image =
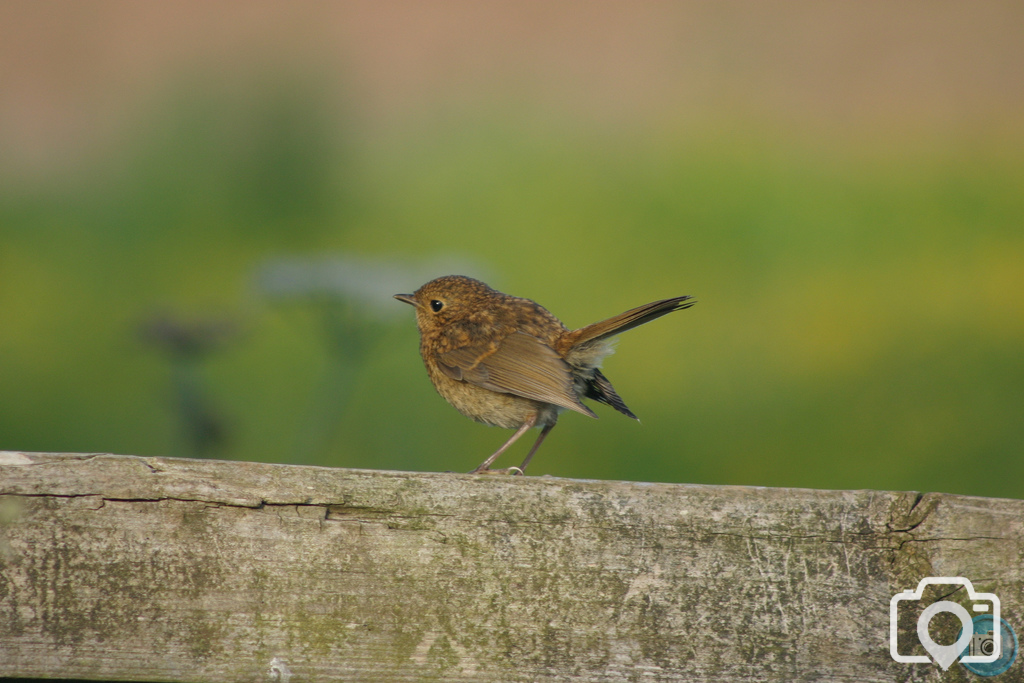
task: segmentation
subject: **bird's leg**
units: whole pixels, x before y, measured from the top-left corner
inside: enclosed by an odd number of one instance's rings
[[[556,423],[551,423],[543,427],[537,439],[523,462],[518,469],[520,474],[524,474],[527,466],[543,441]]]
[[[537,414],[535,413],[529,417],[505,443],[479,466],[470,472],[471,474],[487,472],[491,464],[520,437],[529,429],[535,425],[537,418]]]

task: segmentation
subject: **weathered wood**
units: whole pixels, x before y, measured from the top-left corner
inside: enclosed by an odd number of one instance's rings
[[[888,651],[889,600],[895,591],[914,587],[924,575],[964,576],[1002,597],[1004,619],[1019,625],[1024,597],[1024,501],[931,494],[672,485],[527,477],[387,472],[126,456],[0,453],[0,676],[185,681],[299,681],[466,680],[494,681],[847,680],[877,681],[931,679],[940,671],[932,664],[897,664]],[[943,680],[972,678],[955,664]],[[1001,680],[1021,680],[1020,660]]]

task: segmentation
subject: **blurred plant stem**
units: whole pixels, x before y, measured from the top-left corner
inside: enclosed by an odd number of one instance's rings
[[[338,438],[342,418],[353,396],[357,379],[369,353],[381,336],[383,328],[379,323],[359,313],[356,306],[344,298],[321,297],[315,297],[314,303],[327,353],[326,367],[317,385],[312,392],[311,404],[305,427],[300,429],[295,442],[295,456],[298,461],[305,461],[311,456],[329,455]]]
[[[208,354],[223,347],[224,343],[237,332],[236,326],[224,319],[188,320],[163,314],[154,317],[140,327],[142,338],[164,352],[170,365],[172,390],[179,427],[179,441],[184,456],[204,458],[214,456],[223,450],[228,440],[229,432],[224,415],[215,407],[202,372],[202,365]]]

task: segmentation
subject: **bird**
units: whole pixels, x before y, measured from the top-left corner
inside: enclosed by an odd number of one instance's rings
[[[556,423],[560,413],[568,409],[596,419],[596,414],[580,400],[586,398],[603,403],[628,417],[638,420],[600,369],[602,360],[614,351],[612,337],[667,314],[693,306],[697,302],[689,295],[655,301],[572,331],[544,307],[529,299],[507,295],[476,279],[461,275],[447,275],[431,280],[411,294],[396,294],[393,298],[414,306],[420,339],[420,351],[428,375],[438,393],[463,415],[483,424],[516,430],[509,439],[470,474],[497,473],[523,474],[534,455]],[[541,432],[519,468],[491,469],[491,464],[527,431],[537,426]]]

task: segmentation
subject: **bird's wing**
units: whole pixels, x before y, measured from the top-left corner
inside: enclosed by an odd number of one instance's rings
[[[580,401],[576,394],[569,365],[549,346],[536,337],[517,331],[498,341],[466,346],[438,355],[436,359],[441,370],[450,378],[470,383],[492,391],[511,394],[564,407],[592,417],[598,417]]]

